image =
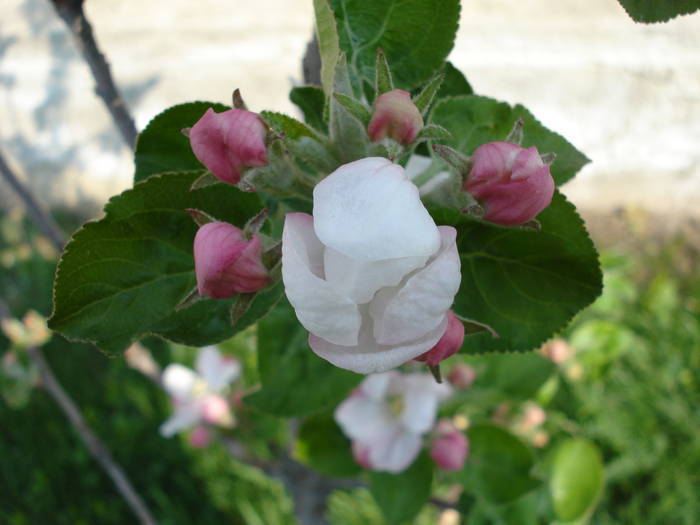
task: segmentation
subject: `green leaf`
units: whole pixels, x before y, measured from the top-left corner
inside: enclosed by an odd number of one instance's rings
[[[515,436],[504,429],[490,424],[477,424],[468,429],[469,449],[469,457],[459,476],[466,488],[475,492],[491,503],[499,505],[514,500],[538,486],[539,482],[529,475],[533,464],[532,454],[526,445]]]
[[[316,32],[319,44],[319,49],[321,60],[321,79],[323,90],[328,97],[332,91],[336,65],[340,54],[339,37],[335,17],[328,0],[313,0],[316,25]]]
[[[370,120],[371,116],[369,109],[360,102],[349,96],[338,93],[334,93],[333,96],[347,112],[357,119],[363,126],[367,126]]]
[[[258,323],[258,367],[262,385],[261,389],[245,398],[246,404],[262,411],[276,415],[288,417],[306,415],[334,406],[347,396],[350,390],[364,377],[336,367],[315,355],[307,344],[308,334],[298,321],[288,301],[283,300],[269,315]]]
[[[592,512],[601,493],[604,481],[604,470],[600,452],[595,445],[585,439],[570,439],[559,445],[554,453],[549,482],[549,488],[555,513],[559,520],[568,522],[582,519]]]
[[[628,14],[634,21],[646,23],[663,22],[670,20],[678,15],[689,14],[694,12],[700,9],[700,0],[618,0]]]
[[[448,61],[443,68],[444,80],[437,94],[438,99],[447,97],[473,94],[473,89],[466,78],[461,71],[456,68],[452,63]]]
[[[491,354],[480,356],[476,356],[468,361],[472,364],[484,364],[484,371],[478,375],[476,384],[496,391],[505,397],[512,399],[524,400],[531,399],[557,368],[553,362],[535,352],[520,354]]]
[[[174,171],[203,170],[207,169],[193,155],[188,138],[182,134],[181,129],[193,126],[204,114],[209,108],[213,108],[216,113],[231,109],[223,104],[199,101],[177,105],[164,111],[152,119],[143,131],[139,134],[135,151],[135,166],[134,183],[140,182],[150,175]]]
[[[48,326],[69,338],[89,341],[109,352],[121,352],[133,341],[148,333],[171,337],[179,342],[196,346],[218,342],[231,336],[241,328],[231,328],[228,318],[230,306],[234,300],[204,300],[179,312],[174,312],[175,307],[195,285],[192,245],[197,226],[184,210],[189,207],[201,210],[216,218],[242,226],[263,207],[257,195],[242,192],[232,185],[222,184],[188,191],[201,172],[180,172],[150,178],[110,200],[105,207],[105,216],[101,220],[88,223],[73,236],[59,263],[54,288],[54,311]]]
[[[453,46],[458,24],[460,7],[459,0],[375,0],[368,2],[354,0],[331,0],[340,37],[340,47],[347,55],[349,64],[367,84],[374,85],[376,52],[379,47],[384,51],[390,66],[395,87],[409,90],[428,80],[440,69]]]
[[[287,115],[281,113],[268,111],[262,111],[260,114],[263,119],[274,131],[286,134],[290,139],[297,140],[303,137],[317,138],[317,134],[303,123]]]
[[[540,154],[555,152],[557,157],[551,168],[551,173],[557,185],[561,185],[573,177],[589,160],[580,152],[560,135],[545,128],[527,109],[520,105],[512,106],[486,97],[467,95],[443,99],[436,103],[431,114],[431,122],[442,126],[452,133],[453,139],[447,143],[465,154],[471,155],[478,146],[488,142],[505,140],[519,116],[524,120],[524,136],[523,147],[536,146]]]
[[[365,127],[353,116],[348,112],[335,96],[329,99],[330,113],[329,129],[331,142],[335,148],[336,156],[340,159],[342,164],[350,162],[367,156],[369,141]],[[336,66],[333,88],[333,93],[352,97],[352,89],[345,55],[341,55]]]
[[[355,462],[351,449],[351,442],[342,432],[334,420],[332,412],[325,412],[305,419],[300,426],[294,451],[295,458],[309,465],[320,473],[333,477],[346,477],[358,475],[363,469]]]
[[[383,472],[372,472],[370,476],[370,491],[389,524],[393,525],[412,520],[419,512],[430,496],[433,476],[433,463],[426,453],[422,452],[410,467],[402,473],[394,474]]]
[[[506,228],[474,220],[453,212],[433,213],[436,223],[455,226],[458,230],[457,244],[461,259],[462,280],[453,308],[457,315],[483,323],[493,328],[501,337],[495,338],[488,333],[475,334],[466,338],[462,350],[471,353],[494,351],[525,351],[535,348],[564,327],[575,314],[592,302],[602,292],[602,278],[596,250],[585,229],[584,224],[572,205],[560,193],[555,192],[551,205],[537,216],[543,228],[539,232],[520,228]]]
[[[323,114],[325,102],[325,96],[322,89],[315,86],[298,86],[291,89],[289,99],[300,108],[307,124],[322,132],[327,133],[327,125],[323,118]]]

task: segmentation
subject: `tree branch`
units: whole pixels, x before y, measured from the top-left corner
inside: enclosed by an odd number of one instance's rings
[[[134,150],[137,134],[136,126],[133,119],[113,80],[109,65],[104,55],[99,49],[90,24],[85,15],[83,8],[84,0],[50,0],[59,16],[63,19],[73,36],[76,44],[89,66],[96,84],[95,89],[96,94],[102,99],[120,132],[124,141],[130,149]]]
[[[65,241],[63,234],[54,220],[51,215],[44,210],[29,189],[21,182],[7,163],[1,151],[0,152],[0,173],[18,195],[24,204],[28,213],[40,229],[44,235],[46,235],[59,253],[63,250]]]

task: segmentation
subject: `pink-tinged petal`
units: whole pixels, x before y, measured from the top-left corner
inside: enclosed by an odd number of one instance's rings
[[[352,450],[353,456],[356,462],[361,466],[366,469],[372,469],[372,466],[370,462],[370,448],[363,444],[358,441],[352,441]]]
[[[348,297],[343,296],[334,290],[332,286],[323,279],[323,247],[314,233],[312,216],[301,213],[291,213],[286,215],[282,243],[282,274],[286,294],[295,311],[300,322],[306,329],[335,344],[346,345],[357,344],[361,318],[357,305]]]
[[[442,323],[459,287],[461,279],[459,254],[456,245],[456,230],[448,226],[440,226],[439,230],[442,242],[438,254],[422,269],[414,273],[402,286],[380,290],[370,304],[369,312],[374,320],[374,336],[380,345],[395,345],[416,339],[433,330]]]
[[[159,430],[161,435],[164,437],[170,437],[182,430],[189,428],[199,423],[201,419],[199,407],[197,403],[187,403],[185,404],[177,405],[172,416],[162,424]]]
[[[421,113],[411,99],[410,94],[406,91],[397,89],[382,94],[375,100],[372,117],[368,125],[368,134],[373,142],[389,137],[402,144],[409,144],[413,142],[422,128],[424,123]]]
[[[223,397],[216,395],[209,395],[200,401],[200,411],[202,420],[209,424],[223,426],[231,426],[233,421],[228,402]]]
[[[188,401],[192,398],[192,390],[198,378],[197,374],[192,370],[182,365],[175,363],[167,366],[164,370],[162,376],[162,383],[165,390],[171,398],[180,403],[184,403]]]
[[[243,168],[264,166],[267,162],[267,155],[265,143],[266,128],[263,122],[257,114],[245,110],[233,109],[216,114],[211,107],[198,122],[190,129],[189,136],[191,146],[194,154],[216,177],[230,183],[235,184],[239,182]]]
[[[435,366],[444,360],[458,352],[463,343],[465,334],[464,326],[450,309],[448,312],[448,326],[445,333],[436,345],[427,352],[416,358],[416,361],[424,362],[429,366]]]
[[[386,403],[359,396],[352,396],[343,401],[336,409],[334,415],[335,420],[341,428],[344,434],[354,440],[358,440],[364,443],[371,443],[378,440],[382,440],[393,434],[397,430],[399,425]]]
[[[208,346],[200,349],[197,355],[195,368],[203,378],[211,390],[216,392],[220,391],[226,387],[236,379],[240,373],[240,364],[234,358],[228,357],[223,357],[215,346]]]
[[[335,344],[312,333],[309,336],[309,345],[316,354],[338,367],[364,374],[383,372],[399,366],[421,354],[436,344],[447,328],[447,316],[443,316],[443,320],[435,329],[430,331],[419,339],[395,345],[379,345],[372,334],[372,323],[367,316],[360,332],[359,344],[351,346],[344,346]]]
[[[430,374],[410,374],[404,376],[405,387],[404,400],[404,408],[401,415],[402,426],[414,433],[419,434],[426,433],[432,428],[436,418],[439,403],[449,397],[452,393],[452,389],[447,384],[438,384]]]
[[[440,247],[440,237],[434,222],[421,202],[416,186],[408,180],[402,167],[382,157],[370,157],[343,165],[318,184],[314,190],[314,227],[319,240],[326,246],[356,260],[373,261],[411,257],[432,256]]]
[[[373,470],[395,473],[402,472],[411,465],[420,452],[422,445],[422,439],[419,435],[399,429],[392,434],[374,442],[367,443],[370,450],[369,461]]]
[[[195,236],[194,245],[195,272],[200,295],[215,298],[227,298],[239,293],[252,293],[265,287],[269,282],[269,275],[261,260],[262,248],[259,237],[253,236],[250,241],[245,241],[241,230],[230,224],[222,222],[211,222],[201,227]]]
[[[353,259],[331,248],[326,248],[324,255],[324,265],[326,280],[341,294],[351,298],[355,303],[362,304],[369,302],[380,288],[395,286],[410,272],[425,265],[429,257],[407,257],[396,259],[388,259],[377,261],[362,261]]]

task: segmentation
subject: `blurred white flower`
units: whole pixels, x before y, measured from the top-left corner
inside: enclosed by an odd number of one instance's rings
[[[353,441],[353,450],[357,462],[369,469],[397,473],[406,469],[414,460],[422,448],[423,436],[433,428],[439,403],[450,395],[452,390],[448,385],[436,383],[431,374],[403,374],[392,371],[384,373],[369,375],[352,394],[339,405],[335,412],[335,418],[345,434]]]
[[[175,413],[160,427],[160,433],[165,437],[169,437],[180,431],[203,423],[226,427],[233,426],[234,421],[227,398],[225,396],[227,388],[240,375],[240,365],[235,359],[222,356],[214,345],[199,350],[195,365],[196,371],[179,364],[171,364],[166,367],[162,376],[163,387],[172,399]]]

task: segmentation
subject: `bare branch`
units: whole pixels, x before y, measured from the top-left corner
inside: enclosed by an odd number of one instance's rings
[[[50,0],[59,16],[63,19],[74,38],[76,44],[89,66],[96,84],[95,89],[96,94],[102,99],[120,132],[124,141],[130,149],[134,150],[137,134],[136,126],[133,119],[113,80],[109,65],[104,55],[99,49],[90,24],[85,15],[83,8],[83,0]]]

